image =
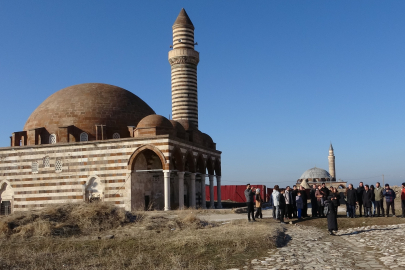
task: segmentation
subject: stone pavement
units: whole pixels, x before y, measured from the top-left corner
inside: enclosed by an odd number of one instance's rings
[[[313,227],[299,226],[287,224],[281,234],[283,241],[280,247],[269,251],[267,257],[254,259],[246,264],[242,269],[261,269],[265,270],[272,269],[317,269],[321,270],[328,269],[342,270],[347,269],[405,269],[405,224],[382,226],[372,226],[349,229],[338,231],[337,236],[329,236],[325,230],[321,230]]]

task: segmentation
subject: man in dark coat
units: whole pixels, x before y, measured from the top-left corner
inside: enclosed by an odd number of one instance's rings
[[[292,214],[295,219],[297,217],[297,213],[296,198],[298,191],[297,187],[295,184],[293,187],[292,194],[292,198],[293,202],[292,206],[293,210],[292,208]]]
[[[314,183],[310,192],[311,205],[312,211],[312,217],[318,217],[317,200],[316,193],[317,187]]]
[[[363,200],[363,196],[364,190],[363,182],[361,182],[360,181],[359,186],[356,191],[357,191],[357,199],[359,207],[359,216],[362,217]]]
[[[355,212],[357,201],[357,193],[352,184],[349,184],[349,187],[347,191],[347,204],[349,216],[349,218],[355,218]]]
[[[301,197],[302,197],[303,202],[302,217],[308,217],[307,211],[308,205],[308,197],[306,191],[304,187],[300,186]]]
[[[329,196],[329,189],[327,188],[325,183],[323,181],[321,190],[324,196],[324,198],[322,199],[326,200],[327,200],[327,199]]]
[[[362,198],[364,209],[365,218],[366,217],[371,217],[372,212],[371,212],[373,192],[370,190],[368,185],[365,185],[363,194]]]
[[[385,197],[386,201],[386,215],[388,218],[389,214],[389,210],[391,206],[392,208],[392,216],[395,217],[395,206],[394,201],[396,197],[396,195],[394,191],[390,188],[389,184],[385,184],[385,189],[383,192],[383,196]]]
[[[252,216],[252,220],[255,221],[256,221],[254,215],[254,197],[255,193],[253,189],[251,188],[250,184],[247,184],[247,187],[244,193],[246,200],[248,211],[248,221],[250,222],[251,220],[250,215]]]
[[[335,195],[337,194],[331,193],[328,198],[326,202],[326,203],[328,207],[327,221],[328,223],[328,230],[330,235],[334,235],[333,231],[337,231],[338,230],[337,217],[337,213],[336,211],[338,203],[338,199]]]

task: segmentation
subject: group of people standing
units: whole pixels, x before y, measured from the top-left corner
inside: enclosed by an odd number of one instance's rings
[[[351,183],[347,189],[347,199],[346,203],[347,207],[347,217],[352,218],[356,217],[355,213],[357,207],[359,211],[359,217],[363,217],[363,212],[365,217],[377,217],[384,216],[388,217],[390,208],[391,208],[392,216],[395,217],[395,206],[394,202],[396,195],[394,191],[390,188],[389,184],[385,184],[384,188],[380,186],[379,182],[376,183],[375,187],[372,185],[365,185],[361,181],[358,188],[354,189]],[[400,217],[405,217],[405,207],[404,203],[405,199],[405,183],[402,183],[401,199],[402,203],[402,216]],[[386,211],[384,215],[384,197],[385,201]]]
[[[298,189],[295,184],[292,189],[288,185],[285,189],[281,189],[276,184],[269,199],[270,204],[273,205],[273,218],[279,220],[284,224],[284,218],[290,219],[295,218],[301,219],[308,216],[307,211],[308,207],[307,202],[309,198],[311,201],[312,217],[327,217],[329,234],[333,235],[333,231],[338,231],[337,218],[338,208],[341,204],[345,204],[348,218],[356,218],[356,209],[358,208],[360,217],[365,216],[365,217],[380,216],[384,216],[384,199],[385,197],[386,215],[388,218],[390,207],[395,218],[395,208],[394,201],[397,195],[390,187],[388,183],[383,189],[378,181],[375,186],[364,185],[361,181],[358,188],[354,189],[351,183],[346,190],[346,197],[344,192],[339,192],[336,188],[332,186],[328,189],[325,183],[318,185],[313,185],[308,198],[306,190],[301,185]],[[248,220],[253,222],[258,218],[262,218],[262,205],[264,201],[260,194],[260,189],[251,188],[250,184],[247,184],[245,195],[248,207]],[[405,218],[405,183],[402,183],[401,199],[402,213],[401,217]],[[256,214],[254,214],[254,202],[256,202]]]
[[[295,218],[301,219],[308,216],[307,211],[308,207],[307,200],[308,202],[307,194],[303,186],[298,189],[295,184],[292,189],[289,185],[284,189],[280,189],[278,185],[275,185],[272,193],[270,197],[270,204],[273,205],[273,218],[278,220],[282,223],[284,223],[284,218],[290,219]]]

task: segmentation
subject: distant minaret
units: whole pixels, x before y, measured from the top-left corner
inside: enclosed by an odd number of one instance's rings
[[[185,10],[182,9],[172,27],[173,31],[173,50],[170,51],[168,56],[171,67],[172,102],[172,116],[173,120],[178,120],[183,119],[190,120],[198,129],[198,107],[197,84],[197,65],[199,61],[199,53],[194,50],[194,27]]]
[[[336,180],[335,163],[334,148],[333,150],[332,142],[330,145],[328,160],[329,160],[329,172],[332,178],[334,178]]]

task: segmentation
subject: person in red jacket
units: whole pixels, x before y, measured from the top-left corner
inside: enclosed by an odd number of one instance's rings
[[[402,184],[401,199],[402,212],[402,216],[400,217],[405,218],[405,182],[403,183]]]

